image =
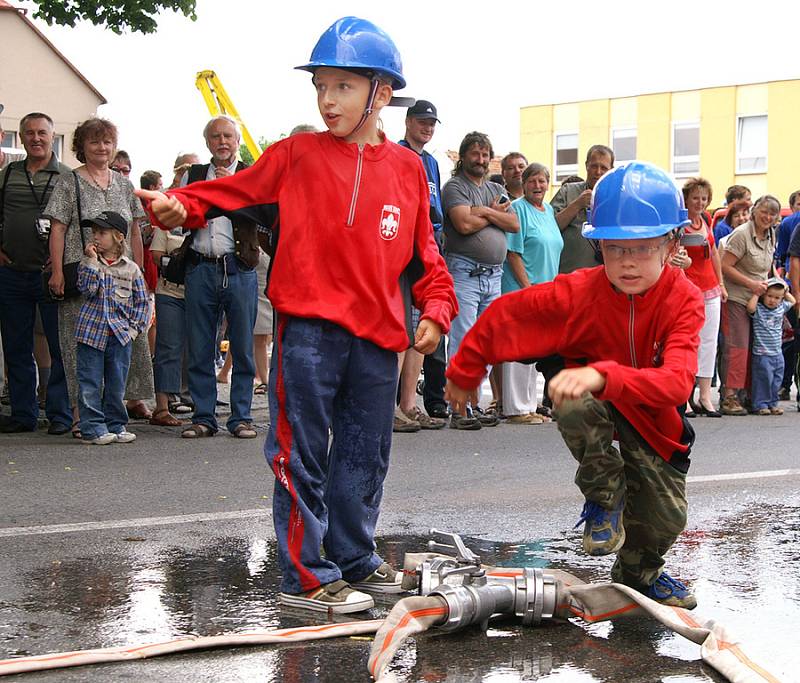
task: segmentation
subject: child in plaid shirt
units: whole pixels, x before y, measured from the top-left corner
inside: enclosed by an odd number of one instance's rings
[[[85,256],[78,270],[78,287],[85,297],[76,326],[77,356],[77,371],[80,394],[78,398],[81,431],[84,441],[97,445],[132,442],[137,437],[125,429],[129,418],[123,401],[131,356],[131,343],[146,327],[149,317],[149,305],[144,279],[138,266],[124,255],[128,224],[118,213],[106,211],[93,218],[82,221],[80,226],[92,228],[93,242],[85,247]]]

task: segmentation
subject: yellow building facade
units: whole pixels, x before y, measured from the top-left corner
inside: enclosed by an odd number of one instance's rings
[[[776,195],[786,206],[790,192],[800,189],[800,136],[796,133],[800,118],[800,79],[641,95],[629,97],[523,107],[520,112],[520,148],[529,160],[544,163],[550,168],[554,189],[571,174],[585,176],[584,162],[587,150],[594,144],[604,144],[614,149],[618,163],[635,159],[651,162],[669,171],[680,185],[684,178],[700,175],[710,181],[714,189],[713,206],[721,205],[727,186],[738,184],[750,187],[754,199],[767,192]]]

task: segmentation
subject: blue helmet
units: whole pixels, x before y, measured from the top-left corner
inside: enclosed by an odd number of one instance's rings
[[[583,236],[590,239],[634,239],[658,237],[690,224],[682,193],[665,171],[649,163],[635,161],[615,168],[605,174],[598,182],[594,189],[589,219],[582,229]]]
[[[400,53],[389,35],[370,21],[351,16],[338,19],[321,35],[312,52],[309,63],[295,68],[313,72],[317,67],[329,67],[370,71],[390,79],[393,89],[397,90],[405,87],[406,82],[403,76]]]

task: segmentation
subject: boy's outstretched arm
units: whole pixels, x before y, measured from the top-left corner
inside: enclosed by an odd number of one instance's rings
[[[204,228],[209,218],[246,212],[251,219],[259,220],[259,207],[275,204],[282,174],[288,165],[291,146],[288,139],[269,147],[254,165],[232,176],[208,181],[201,181],[163,193],[151,191],[136,190],[136,195],[143,199],[156,225],[168,229],[181,225],[189,229]]]

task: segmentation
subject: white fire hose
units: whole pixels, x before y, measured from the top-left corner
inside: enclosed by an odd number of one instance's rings
[[[194,650],[306,641],[375,633],[368,663],[369,674],[378,682],[393,680],[385,673],[397,650],[408,637],[433,627],[451,632],[475,624],[485,625],[493,615],[515,615],[526,625],[535,625],[546,619],[565,621],[577,617],[588,623],[647,614],[679,634],[701,646],[701,658],[733,683],[781,683],[778,679],[746,655],[742,647],[722,625],[681,608],[663,605],[622,584],[586,584],[570,574],[557,570],[495,568],[480,564],[479,558],[466,548],[458,535],[433,532],[437,541],[429,544],[435,553],[406,554],[403,587],[418,590],[419,595],[399,600],[384,620],[357,621],[206,637],[185,637],[165,642],[51,654],[0,660],[0,676],[99,663],[127,661]]]

